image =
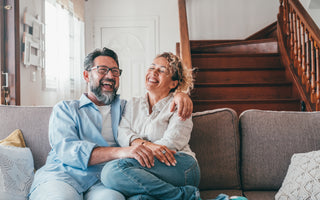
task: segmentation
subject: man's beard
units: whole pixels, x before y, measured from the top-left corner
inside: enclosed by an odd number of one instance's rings
[[[93,82],[93,80],[91,80],[90,84],[90,88],[91,92],[95,95],[98,101],[102,102],[107,105],[111,104],[115,97],[116,97],[116,93],[118,88],[115,88],[115,81],[112,79],[106,79],[106,80],[114,83],[113,86],[113,91],[102,91],[103,84],[102,83],[103,80],[101,80],[100,79],[99,84],[97,87]]]

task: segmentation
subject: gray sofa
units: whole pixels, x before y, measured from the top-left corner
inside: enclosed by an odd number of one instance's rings
[[[300,112],[248,110],[244,112],[238,117],[237,113],[231,109],[223,108],[193,114],[193,118],[194,126],[190,143],[192,150],[195,151],[201,168],[201,180],[200,185],[201,195],[204,199],[216,197],[218,194],[223,193],[230,195],[244,195],[250,200],[272,200],[279,189],[286,174],[290,161],[291,157],[294,153],[311,151],[320,149],[320,112]],[[0,139],[4,138],[14,130],[18,128],[22,130],[27,145],[31,150],[34,158],[35,168],[38,169],[45,163],[46,157],[50,149],[48,141],[48,122],[52,108],[46,107],[0,106]]]

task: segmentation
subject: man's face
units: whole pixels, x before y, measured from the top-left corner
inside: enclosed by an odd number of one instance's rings
[[[114,98],[119,87],[119,75],[118,77],[113,75],[111,70],[110,72],[110,69],[107,74],[100,74],[98,69],[97,68],[90,70],[89,77],[89,88],[89,92],[93,93],[97,100],[107,105],[111,104]],[[94,63],[93,67],[99,66],[103,67],[114,68],[119,68],[117,64],[114,59],[108,56],[99,56],[94,59]]]

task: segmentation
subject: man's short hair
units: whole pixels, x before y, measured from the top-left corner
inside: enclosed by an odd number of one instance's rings
[[[84,69],[87,71],[89,71],[92,66],[93,68],[93,62],[96,57],[101,56],[108,56],[114,59],[118,66],[119,68],[118,58],[117,54],[112,50],[108,48],[104,47],[103,49],[96,49],[92,52],[88,54],[85,58],[84,63]]]

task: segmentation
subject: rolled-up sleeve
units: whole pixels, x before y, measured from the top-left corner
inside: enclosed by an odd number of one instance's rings
[[[79,134],[78,128],[79,128],[74,115],[74,110],[71,110],[69,106],[61,102],[54,107],[50,118],[49,127],[49,139],[52,149],[56,154],[59,159],[63,164],[71,166],[76,168],[85,169],[88,167],[88,163],[90,159],[91,153],[96,144],[86,140],[81,140]]]
[[[118,128],[118,141],[119,145],[123,147],[130,146],[130,143],[134,140],[138,138],[140,138],[137,133],[132,130],[131,124],[133,120],[133,111],[132,113],[133,102],[131,101],[129,101],[126,106],[124,110],[122,118],[120,124]]]
[[[183,149],[188,144],[191,136],[191,132],[193,127],[192,117],[189,118],[184,121],[181,120],[178,115],[176,111],[169,120],[169,123],[167,128],[162,138],[156,141],[154,141],[155,144],[164,145],[171,149],[179,151]]]

